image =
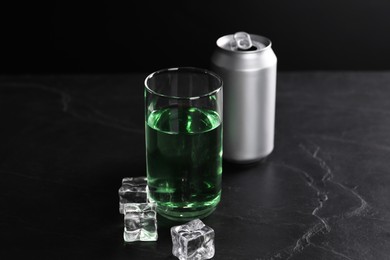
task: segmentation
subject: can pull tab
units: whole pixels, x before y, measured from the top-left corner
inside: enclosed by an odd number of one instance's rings
[[[247,50],[251,48],[253,46],[251,38],[249,34],[245,32],[238,32],[234,34],[233,39],[234,37],[236,47],[240,50]]]

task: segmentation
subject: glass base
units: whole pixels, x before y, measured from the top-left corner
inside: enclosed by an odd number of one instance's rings
[[[197,218],[202,219],[210,215],[216,208],[216,206],[213,207],[200,210],[188,212],[182,212],[178,211],[166,210],[167,209],[157,207],[157,213],[166,218],[171,220],[178,221],[188,221],[192,220],[197,219]]]
[[[220,201],[221,195],[219,194],[216,198],[206,203],[196,205],[192,205],[192,207],[188,207],[188,205],[184,206],[174,205],[163,205],[157,202],[157,206],[156,210],[158,214],[168,219],[176,221],[187,221],[197,219],[202,219],[210,215],[216,208]]]

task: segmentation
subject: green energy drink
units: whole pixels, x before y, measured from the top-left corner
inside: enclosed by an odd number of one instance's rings
[[[151,112],[146,119],[146,129],[147,169],[149,196],[153,200],[157,202],[158,213],[168,218],[185,220],[189,219],[205,217],[213,211],[220,200],[221,192],[222,162],[222,129],[221,118],[215,111],[193,107],[172,106]]]

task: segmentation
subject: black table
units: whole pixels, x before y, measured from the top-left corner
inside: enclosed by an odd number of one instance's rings
[[[255,165],[239,166],[224,162],[222,200],[217,210],[203,221],[216,231],[216,259],[390,259],[390,72],[286,72],[278,74],[275,151],[264,161]],[[146,73],[123,75],[46,75],[0,76],[0,113],[1,117],[0,144],[0,259],[128,259],[172,259],[169,229],[174,223],[159,217],[159,240],[155,242],[140,242],[125,244],[122,237],[124,217],[118,213],[118,192],[122,177],[145,175],[143,84]]]

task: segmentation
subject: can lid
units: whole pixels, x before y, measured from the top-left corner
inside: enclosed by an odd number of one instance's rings
[[[231,48],[233,49],[246,50],[250,49],[253,45],[251,38],[249,34],[245,32],[238,32],[233,35],[233,41],[231,41]]]
[[[239,52],[245,53],[248,52],[254,52],[261,51],[271,46],[271,41],[267,38],[262,36],[251,34],[241,31],[234,34],[227,35],[220,37],[217,41],[217,45],[221,48],[228,51]]]

